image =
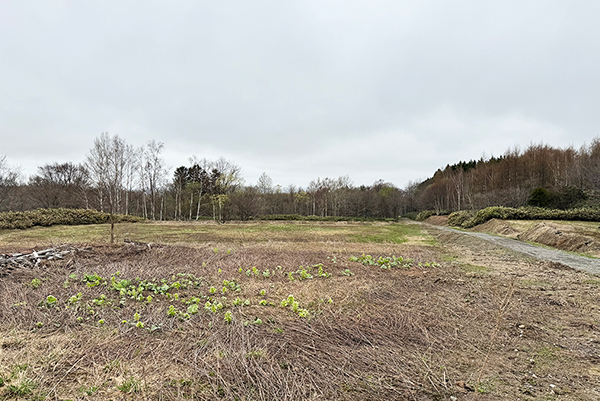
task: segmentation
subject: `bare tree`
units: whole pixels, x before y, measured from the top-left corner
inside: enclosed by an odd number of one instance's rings
[[[103,212],[106,204],[110,215],[111,233],[111,244],[114,243],[114,215],[119,209],[122,197],[124,186],[124,181],[126,166],[128,162],[127,158],[131,156],[125,141],[117,135],[111,136],[105,132],[94,140],[94,146],[90,151],[86,158],[86,166],[90,173],[90,176],[98,194],[100,207]]]
[[[148,193],[150,200],[150,213],[153,220],[156,220],[157,203],[159,194],[159,192],[164,184],[167,172],[164,166],[164,160],[160,155],[164,147],[164,143],[151,140],[147,144],[143,151],[142,176],[142,185],[145,192]],[[164,202],[161,202],[160,214],[162,219],[162,214]]]
[[[258,191],[262,194],[269,194],[273,193],[273,181],[271,177],[265,172],[263,172],[259,178],[258,180],[257,187]]]
[[[10,197],[12,191],[15,187],[19,185],[20,176],[20,172],[18,168],[13,167],[9,165],[7,161],[6,156],[0,156],[0,210],[10,209]]]
[[[73,208],[78,207],[83,207],[87,208],[89,205],[87,194],[87,190],[89,185],[89,174],[85,166],[68,162],[66,163],[58,163],[46,164],[42,167],[38,167],[38,174],[29,178],[29,185],[33,188],[32,196],[41,206],[46,208],[61,207]]]

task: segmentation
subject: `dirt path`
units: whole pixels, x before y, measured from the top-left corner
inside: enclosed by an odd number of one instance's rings
[[[488,234],[475,232],[464,231],[442,226],[426,225],[431,229],[466,235],[479,238],[505,248],[542,260],[560,263],[574,269],[585,271],[594,274],[600,274],[600,259],[596,259],[577,255],[563,251],[532,245],[515,239],[505,238]]]

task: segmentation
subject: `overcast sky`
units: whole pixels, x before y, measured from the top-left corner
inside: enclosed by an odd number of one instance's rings
[[[275,184],[306,186],[311,179],[349,175],[356,186],[382,179],[403,188],[409,181],[427,178],[446,164],[503,153],[510,147],[542,142],[559,147],[580,146],[600,134],[600,1],[505,1],[426,1],[321,1],[186,1],[88,1],[78,0],[48,1],[0,1],[0,153],[27,176],[35,173],[37,167],[50,162],[82,162],[100,133],[117,134],[137,147],[153,139],[164,143],[166,164],[172,168],[188,164],[188,157],[215,159],[221,155],[241,166],[246,183],[255,184],[262,171],[270,175]]]

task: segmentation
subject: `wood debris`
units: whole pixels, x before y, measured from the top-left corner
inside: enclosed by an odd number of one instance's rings
[[[81,249],[76,248],[69,245],[62,245],[62,246],[36,251],[35,249],[28,253],[0,254],[0,277],[7,275],[17,268],[32,267],[38,266],[42,261],[47,260],[64,259],[67,255],[72,254],[76,251],[89,250],[89,248]]]

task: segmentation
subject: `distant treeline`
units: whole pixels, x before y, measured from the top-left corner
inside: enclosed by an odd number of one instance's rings
[[[224,159],[190,159],[190,163],[169,173],[161,156],[163,144],[152,141],[137,150],[118,136],[105,133],[97,137],[83,164],[53,163],[40,166],[37,173],[25,181],[16,170],[9,165],[5,156],[0,156],[0,211],[23,211],[41,208],[93,209],[104,213],[129,215],[158,220],[189,220],[212,219],[218,221],[268,218],[303,219],[318,218],[332,220],[344,217],[360,220],[377,219],[395,219],[399,216],[429,210],[448,213],[461,210],[477,210],[492,206],[518,207],[529,205],[545,208],[566,209],[577,207],[597,207],[600,203],[600,138],[578,149],[562,149],[544,145],[531,145],[526,150],[510,149],[502,156],[462,162],[440,169],[429,179],[400,188],[391,183],[378,181],[370,185],[355,186],[348,176],[312,180],[306,189],[291,185],[285,188],[274,184],[268,174],[263,174],[255,185],[245,185],[239,165]]]
[[[589,206],[597,207],[600,203],[600,139],[596,138],[589,144],[577,149],[571,147],[566,149],[555,148],[548,145],[530,145],[526,150],[511,149],[501,156],[478,161],[462,162],[438,170],[433,177],[415,185],[408,191],[415,201],[417,209],[451,212],[461,210],[477,210],[492,206],[518,207],[528,205],[556,209],[566,209]]]

